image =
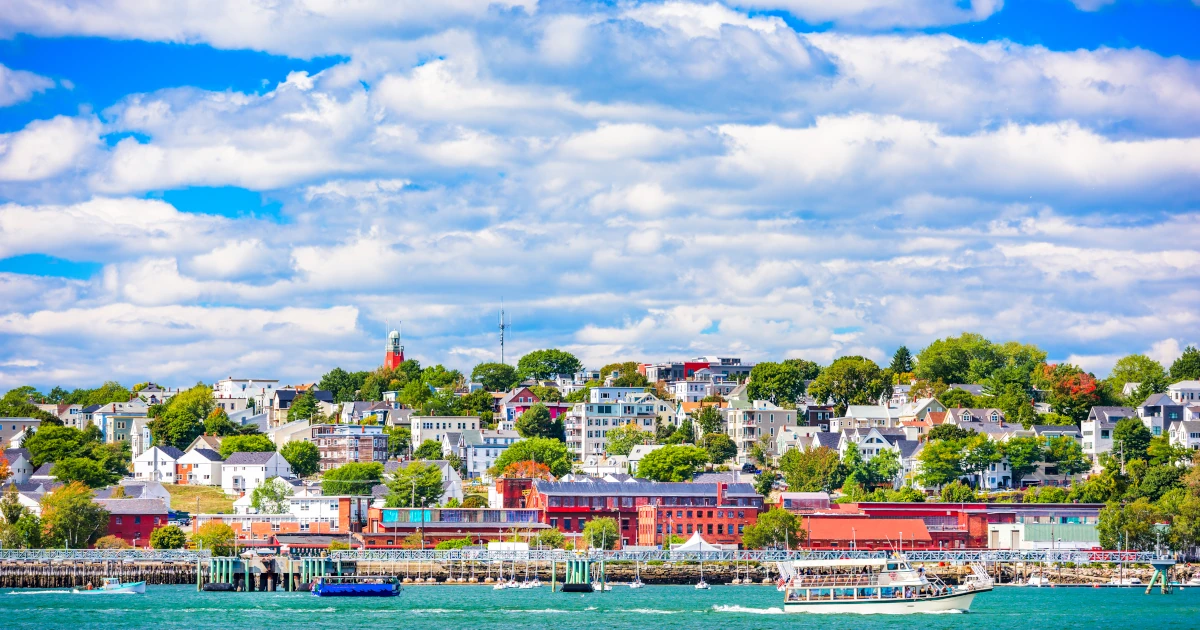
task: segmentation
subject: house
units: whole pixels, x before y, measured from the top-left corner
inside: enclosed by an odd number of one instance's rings
[[[653,432],[660,413],[672,414],[675,406],[637,388],[591,388],[591,401],[584,403],[576,403],[564,418],[564,425],[567,447],[575,456],[583,460],[598,458],[606,454],[608,430],[631,425],[643,431]],[[622,398],[611,398],[617,392],[623,392]]]
[[[850,429],[843,432],[838,447],[840,454],[844,457],[851,444],[856,445],[863,461],[869,461],[884,450],[892,450],[897,451],[896,442],[906,440],[905,432],[899,429],[877,428],[864,428]]]
[[[973,423],[979,424],[988,423],[995,425],[1002,425],[1005,420],[1005,414],[1003,410],[995,408],[953,408],[946,411],[945,422],[964,428],[974,428]]]
[[[28,482],[34,471],[32,463],[32,455],[28,449],[20,448],[11,448],[9,449],[4,449],[2,455],[8,465],[10,472],[10,477],[6,481],[14,483],[21,484]]]
[[[184,455],[183,451],[171,446],[154,446],[132,460],[134,479],[172,483],[176,483],[176,462]]]
[[[780,454],[776,450],[775,440],[777,433],[787,427],[796,425],[796,411],[792,409],[784,409],[768,401],[760,400],[749,401],[739,398],[731,398],[728,409],[723,410],[727,435],[733,440],[738,450],[735,461],[739,464],[745,464],[752,461],[753,447],[761,441],[767,456],[772,458]]]
[[[808,535],[805,545],[814,549],[872,549],[895,550],[898,541],[903,540],[905,548],[914,549],[932,548],[934,544],[926,525],[921,519],[889,518],[872,518],[863,516],[813,514],[801,516],[802,524]]]
[[[394,402],[368,401],[352,401],[342,403],[340,421],[344,424],[374,424],[385,425],[389,424],[389,417],[392,412],[399,409],[400,405]]]
[[[290,441],[303,441],[309,439],[311,435],[310,425],[308,419],[302,419],[275,426],[262,432],[276,444],[277,448],[281,448]]]
[[[272,477],[292,477],[292,469],[286,460],[277,452],[244,452],[232,453],[224,462],[221,469],[221,485],[226,494],[239,495],[252,491],[266,479]]]
[[[1112,451],[1112,433],[1120,419],[1132,417],[1137,417],[1137,411],[1130,407],[1104,406],[1093,406],[1089,412],[1088,416],[1081,424],[1080,428],[1083,452],[1095,459],[1098,455]]]
[[[1184,420],[1172,424],[1169,433],[1169,438],[1171,445],[1180,448],[1185,448],[1191,450],[1200,450],[1200,420]]]
[[[218,451],[206,448],[193,448],[176,460],[176,483],[182,485],[221,486],[222,472],[224,462]]]
[[[1172,423],[1183,419],[1184,408],[1188,405],[1181,402],[1177,402],[1169,395],[1165,393],[1157,393],[1149,396],[1137,409],[1137,416],[1155,437],[1163,435]],[[1177,390],[1176,395],[1182,395],[1185,390]]]
[[[136,499],[153,499],[162,501],[164,505],[169,507],[171,496],[169,492],[160,482],[152,481],[136,481],[126,478],[120,481],[118,485],[99,489],[95,491],[94,498],[99,499],[121,498]]]
[[[279,387],[279,381],[274,379],[234,379],[232,376],[214,383],[213,392],[214,399],[225,402],[232,400],[240,399],[253,402],[252,406],[260,410],[266,409],[270,405],[276,391]],[[245,409],[249,403],[242,403],[240,408]]]
[[[414,449],[418,447],[426,440],[441,442],[447,432],[460,432],[466,430],[480,430],[480,421],[478,416],[422,416],[412,415],[411,420],[411,442]]]
[[[178,388],[163,387],[157,384],[150,382],[134,393],[135,397],[148,405],[153,405],[160,404],[165,402],[182,391]]]
[[[849,405],[843,417],[830,419],[830,431],[839,432],[849,429],[874,427],[878,428],[891,429],[899,427],[902,414],[902,410],[884,405]]]
[[[497,406],[497,412],[495,416],[497,420],[515,421],[520,415],[536,404],[541,404],[547,408],[552,419],[556,419],[571,408],[571,403],[561,402],[549,402],[543,401],[527,387],[517,387],[500,399]]]
[[[136,418],[146,418],[148,410],[148,405],[140,400],[134,400],[126,403],[109,403],[104,405],[92,412],[92,423],[99,427],[106,443],[114,443],[130,441],[133,422]]]
[[[149,547],[150,536],[154,529],[166,525],[168,521],[168,512],[166,504],[160,499],[121,498],[117,499],[94,499],[95,503],[109,512],[108,534],[120,538],[134,547]]]
[[[199,436],[183,450],[187,452],[197,448],[202,448],[219,452],[222,437],[208,434]]]
[[[21,443],[27,433],[36,432],[41,423],[41,420],[30,418],[0,418],[0,445],[4,450],[21,448]]]
[[[460,439],[456,449],[466,469],[468,478],[480,478],[486,481],[490,478],[487,471],[494,465],[497,458],[511,445],[521,440],[521,436],[516,431],[504,430],[492,430],[472,431],[468,430],[460,433]]]
[[[288,412],[292,404],[297,397],[303,394],[311,395],[317,403],[317,413],[328,416],[332,414],[335,408],[334,403],[333,393],[325,390],[320,390],[310,387],[277,389],[269,397],[269,404],[264,408],[268,415],[268,422],[271,427],[277,426],[288,421]]]
[[[1196,404],[1200,404],[1200,380],[1185,380],[1167,386],[1167,394],[1169,398],[1178,404],[1185,406],[1190,406]]]
[[[676,408],[673,420],[673,424],[677,427],[681,425],[683,421],[693,417],[705,407],[714,407],[719,410],[728,406],[726,402],[709,401],[707,402],[678,402]]]
[[[819,426],[791,426],[782,428],[777,434],[775,441],[775,452],[780,456],[791,450],[804,450],[812,447],[816,434],[821,432]]]
[[[359,463],[382,462],[387,459],[388,443],[388,435],[384,433],[382,425],[335,425],[322,424],[310,426],[309,441],[317,446],[320,454],[320,467],[322,471],[333,469],[347,463]]]
[[[803,425],[819,427],[823,431],[828,431],[830,422],[834,414],[834,406],[810,403],[802,406],[799,411],[797,422]]]
[[[648,454],[662,447],[662,445],[651,444],[653,445],[637,445],[633,446],[627,458],[628,474],[632,475],[636,475],[641,461]]]
[[[131,457],[137,458],[153,445],[153,440],[149,425],[151,419],[147,417],[134,417],[131,422],[129,434]]]

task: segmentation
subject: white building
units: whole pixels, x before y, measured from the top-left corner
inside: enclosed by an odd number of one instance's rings
[[[1167,387],[1167,394],[1172,400],[1181,405],[1187,406],[1200,404],[1200,380],[1186,380],[1172,384]]]
[[[1169,438],[1171,445],[1180,448],[1185,448],[1191,450],[1200,450],[1200,420],[1185,420],[1173,423],[1169,431]]]
[[[190,450],[177,460],[177,476],[176,483],[190,485],[221,486],[223,461],[218,452],[207,448],[195,448]]]
[[[785,427],[796,426],[796,411],[792,409],[785,409],[765,400],[744,401],[739,399],[731,399],[729,407],[721,410],[724,416],[727,435],[733,440],[738,449],[735,463],[744,464],[752,462],[752,451],[755,444],[762,440],[767,457],[777,457],[775,438]]]
[[[277,452],[240,452],[231,454],[223,463],[221,473],[221,485],[226,494],[237,495],[250,492],[266,479],[272,477],[293,477],[292,469],[286,460]]]
[[[12,449],[4,449],[0,453],[7,462],[10,469],[10,476],[7,481],[20,484],[28,481],[34,472],[34,468],[32,464],[32,456],[28,449],[20,448],[14,448]]]
[[[185,454],[175,447],[167,446],[153,446],[132,460],[134,477],[136,480],[147,481],[153,481],[176,484],[176,463]]]
[[[496,430],[483,430],[481,431],[465,431],[461,433],[458,449],[459,456],[463,461],[467,472],[467,476],[471,478],[481,478],[485,481],[489,479],[488,470],[494,465],[497,458],[511,445],[523,439],[516,431]]]
[[[216,383],[213,388],[214,398],[235,399],[254,399],[256,403],[271,399],[275,390],[279,388],[279,381],[275,379],[236,379],[229,377]]]
[[[426,440],[441,442],[447,432],[458,432],[474,430],[479,430],[479,416],[419,416],[413,415],[411,419],[411,442],[415,450]]]
[[[31,433],[36,432],[42,420],[31,418],[0,418],[0,447],[6,450],[10,449],[21,448],[21,443],[27,433]]]
[[[563,419],[568,449],[581,459],[603,455],[606,451],[608,430],[633,424],[640,430],[654,433],[656,419],[662,414],[671,415],[674,406],[638,388],[592,388],[591,393],[592,401],[587,403],[576,403]],[[624,392],[623,398],[612,398],[613,391],[597,392],[601,389],[608,390],[620,390]]]
[[[1081,424],[1082,449],[1084,453],[1095,459],[1099,454],[1111,452],[1113,444],[1113,431],[1117,423],[1124,418],[1137,417],[1136,410],[1130,407],[1096,406],[1090,410],[1088,417]]]
[[[641,462],[646,455],[662,447],[664,445],[651,444],[653,445],[637,445],[632,448],[628,456],[628,474],[636,476]]]

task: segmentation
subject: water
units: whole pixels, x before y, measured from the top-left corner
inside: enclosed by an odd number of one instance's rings
[[[617,585],[609,594],[553,594],[548,588],[494,592],[489,586],[409,586],[399,598],[379,599],[318,598],[305,593],[199,593],[189,586],[149,586],[145,595],[76,595],[51,591],[19,590],[0,593],[1,627],[6,629],[91,628],[121,630],[140,628],[238,628],[272,630],[283,628],[339,628],[343,630],[381,630],[393,628],[444,628],[477,630],[522,628],[587,629],[656,628],[718,628],[726,630],[803,627],[864,630],[882,628],[1040,630],[1139,628],[1150,622],[1154,630],[1200,627],[1200,588],[1148,595],[1137,589],[1047,588],[1002,588],[976,598],[970,614],[886,615],[829,615],[783,614],[780,594],[773,587],[717,586],[706,592],[683,586],[651,586],[636,591]]]

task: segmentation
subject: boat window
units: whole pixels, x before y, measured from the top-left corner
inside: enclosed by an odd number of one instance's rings
[[[895,563],[888,563],[887,566],[887,570],[889,571],[893,571],[897,570],[897,564]]]

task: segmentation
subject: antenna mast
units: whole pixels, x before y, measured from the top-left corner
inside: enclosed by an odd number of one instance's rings
[[[499,315],[499,325],[501,357],[501,364],[505,363],[505,353],[504,349],[505,339],[505,331],[512,325],[506,318],[502,300],[502,303]]]

